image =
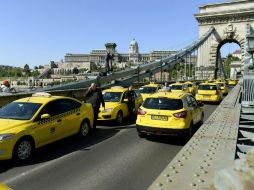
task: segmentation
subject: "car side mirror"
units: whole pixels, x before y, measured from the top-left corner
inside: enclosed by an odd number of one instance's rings
[[[197,102],[198,106],[199,107],[203,107],[204,105],[204,103],[202,102]]]
[[[50,117],[50,115],[48,114],[43,114],[42,116],[41,114],[41,119],[49,119]]]
[[[128,99],[126,98],[122,101],[125,103],[129,102],[128,101]]]

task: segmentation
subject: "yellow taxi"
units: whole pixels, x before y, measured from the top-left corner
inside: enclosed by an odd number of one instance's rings
[[[141,138],[147,135],[184,135],[190,138],[193,134],[193,129],[196,124],[202,124],[204,118],[203,103],[198,103],[192,95],[188,93],[161,92],[160,92],[147,98],[142,105],[138,111],[138,114],[136,122],[136,127],[138,134]]]
[[[171,89],[171,92],[184,92],[188,93],[189,91],[187,84],[178,82],[176,83],[174,83],[170,85]]]
[[[216,82],[216,84],[218,84],[222,93],[224,96],[228,94],[228,90],[227,86],[225,82]]]
[[[0,183],[0,190],[13,190],[4,184]]]
[[[197,93],[196,96],[195,95],[197,101],[210,102],[215,102],[220,103],[223,97],[222,93],[218,84],[212,83],[201,83],[198,87]]]
[[[154,93],[158,92],[162,87],[162,85],[160,84],[150,83],[150,84],[140,87],[139,90],[142,96],[143,100],[144,100],[149,96]]]
[[[91,104],[83,103],[76,99],[67,97],[57,96],[52,96],[47,93],[37,93],[30,97],[19,99],[8,104],[0,109],[0,160],[15,158],[18,162],[26,160],[32,155],[34,149],[74,134],[78,133],[83,137],[87,136],[89,131],[93,125],[93,109]]]
[[[125,95],[128,89],[120,86],[115,86],[105,90],[102,92],[105,103],[105,109],[102,107],[100,107],[100,111],[98,116],[98,120],[105,120],[103,121],[109,120],[113,120],[117,122],[119,124],[121,124],[124,118],[128,117],[130,114],[128,110],[128,106],[127,105],[128,101],[129,100],[125,99]],[[135,107],[136,111],[139,108],[143,101],[141,94],[138,91],[134,90],[135,102]]]
[[[185,83],[187,86],[188,91],[186,92],[193,94],[191,95],[195,95],[196,91],[196,87],[194,83],[189,81],[185,82]]]
[[[228,85],[233,86],[235,86],[237,84],[237,80],[233,79],[231,79],[228,81]]]

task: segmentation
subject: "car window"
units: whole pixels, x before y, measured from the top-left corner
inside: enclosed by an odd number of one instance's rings
[[[58,100],[57,103],[60,110],[60,114],[63,113],[79,108],[81,105],[80,103],[74,100],[68,99],[60,99],[62,100]]]
[[[142,87],[139,89],[140,93],[145,93],[150,94],[151,93],[155,93],[157,89],[157,87]]]
[[[46,104],[42,109],[35,120],[35,121],[40,120],[41,116],[41,115],[45,114],[49,114],[51,117],[56,115],[60,114],[59,104],[58,104],[57,100],[53,101],[52,101]]]
[[[186,98],[187,106],[189,107],[193,107],[193,106],[190,96],[187,96]]]
[[[197,101],[196,101],[194,97],[190,96],[189,96],[192,103],[192,104],[195,108],[198,107]]]
[[[40,108],[42,104],[37,103],[23,102],[13,102],[9,104],[8,104],[4,107],[0,109],[0,118],[8,119],[23,120],[30,120],[38,110]]]
[[[171,90],[182,90],[183,86],[184,85],[172,85]]]
[[[217,86],[215,85],[199,85],[198,90],[217,90]]]
[[[145,108],[150,109],[168,110],[175,110],[182,109],[183,107],[183,103],[181,99],[177,99],[163,98],[147,98],[143,104],[142,106]]]
[[[104,92],[103,95],[104,101],[107,102],[119,102],[123,93],[121,92]]]

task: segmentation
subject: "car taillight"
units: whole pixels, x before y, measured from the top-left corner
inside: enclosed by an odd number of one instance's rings
[[[181,111],[183,112],[174,113],[173,115],[177,118],[186,118],[187,116],[187,111]]]
[[[138,109],[137,115],[145,115],[146,113],[144,110],[140,109]]]

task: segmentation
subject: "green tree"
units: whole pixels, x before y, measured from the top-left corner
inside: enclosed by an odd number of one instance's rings
[[[239,61],[241,60],[237,57],[233,57],[230,53],[225,60],[224,63],[224,69],[227,77],[231,76],[230,75],[230,66],[233,60],[234,61]]]

